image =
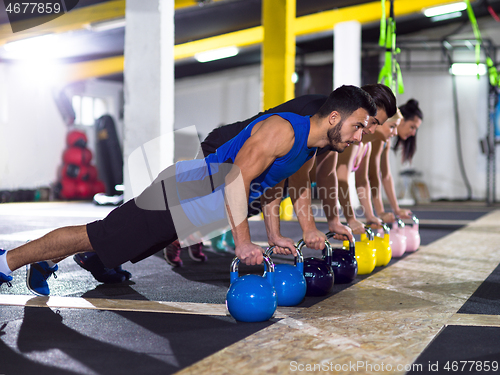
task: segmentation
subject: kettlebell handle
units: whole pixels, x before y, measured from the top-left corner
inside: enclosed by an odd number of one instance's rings
[[[267,255],[263,253],[263,258],[266,265],[265,270],[266,279],[274,286],[274,277],[275,267],[273,262],[271,258]],[[231,263],[230,272],[230,284],[237,280],[239,276],[238,271],[240,260],[238,257],[235,257]]]
[[[295,259],[295,265],[301,273],[303,273],[304,267],[304,259],[301,250],[296,248],[297,256],[293,259]],[[275,247],[276,246],[271,246],[266,250],[265,255],[270,256],[272,253],[273,255],[273,250]]]
[[[331,257],[333,253],[333,251],[331,245],[328,240],[325,240],[326,252],[326,257]],[[305,242],[302,238],[301,240],[299,240],[295,246],[298,253],[302,254],[301,249],[305,246]]]
[[[333,237],[336,234],[343,236],[344,236],[349,243],[349,250],[353,255],[355,251],[355,239],[353,235],[352,240],[351,242],[346,234],[342,234],[331,232],[327,232],[326,235],[328,239]]]
[[[403,228],[405,227],[405,223],[403,221],[400,217],[397,217],[396,220],[397,224],[399,228]]]
[[[296,249],[297,251],[297,256],[295,257],[296,261],[296,263],[303,263],[304,261],[303,255],[301,251],[302,250]],[[265,256],[266,254],[269,258],[272,253],[273,255],[273,249],[277,246],[272,246],[268,248],[267,249],[265,252]]]
[[[354,240],[350,241],[348,236],[346,234],[342,234],[333,232],[327,232],[326,234],[327,240],[335,236],[333,235],[339,235],[345,237],[347,241],[351,242],[354,244],[355,243],[355,239],[356,238],[352,237],[353,239]]]
[[[374,239],[374,231],[367,225],[368,226],[364,226],[366,227],[364,228],[369,240],[369,241],[373,241]]]
[[[417,225],[419,225],[419,219],[413,214],[411,218],[413,222]]]
[[[382,223],[381,225],[383,229],[385,234],[390,234],[390,230],[389,226],[385,223]]]

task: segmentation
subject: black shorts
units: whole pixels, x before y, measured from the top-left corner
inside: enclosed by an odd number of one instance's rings
[[[169,210],[147,210],[137,207],[135,200],[131,200],[113,210],[103,219],[87,224],[87,231],[90,242],[93,248],[106,267],[114,268],[130,260],[134,263],[154,254],[177,239],[177,233]]]

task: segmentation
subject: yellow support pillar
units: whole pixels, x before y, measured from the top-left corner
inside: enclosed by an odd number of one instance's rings
[[[296,0],[263,0],[262,4],[262,22],[264,30],[262,50],[262,70],[263,92],[263,105],[264,109],[268,109],[293,98],[294,96],[294,84],[292,81],[292,76],[295,70],[295,30],[294,25],[296,13]]]
[[[293,204],[290,197],[286,197],[288,198],[283,199],[280,204],[280,220],[285,221],[289,221],[293,220],[293,215],[294,209]]]

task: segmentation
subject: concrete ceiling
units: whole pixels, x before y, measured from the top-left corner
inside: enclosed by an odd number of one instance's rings
[[[175,41],[176,45],[259,26],[261,22],[261,0],[205,0],[196,5],[196,0],[177,0],[175,15]],[[109,58],[123,55],[125,27],[102,32],[94,32],[79,26],[58,35],[58,50],[54,52],[64,62],[71,63]],[[398,39],[404,41],[406,36],[421,35],[429,39],[438,39],[448,36],[455,31],[467,28],[473,33],[465,11],[461,17],[446,21],[433,22],[418,12],[396,18]],[[192,59],[183,59],[176,62],[176,77],[181,78],[260,62],[260,46],[257,44],[243,49],[237,57],[206,63],[199,63]],[[374,2],[367,0],[297,0],[297,17],[305,16],[335,9],[341,9]],[[333,50],[333,39],[331,30],[323,32],[297,37],[297,56],[304,56]],[[480,0],[473,2],[474,11],[480,22],[496,23],[487,7],[500,14],[500,0]],[[376,45],[379,37],[379,22],[363,23],[362,39],[363,46]],[[9,29],[8,19],[3,2],[0,2],[0,45],[23,33],[13,34]],[[124,7],[124,1],[98,0],[80,0],[72,12],[81,11],[93,7],[119,3]],[[17,57],[0,46],[0,62],[15,62]],[[109,18],[124,13],[123,9],[108,10]],[[106,77],[117,80],[124,79],[121,73]],[[397,13],[398,0],[395,4]],[[495,24],[500,30],[500,23]],[[37,34],[26,34],[31,37]],[[188,6],[181,5],[184,1]],[[55,51],[47,51],[48,54]]]

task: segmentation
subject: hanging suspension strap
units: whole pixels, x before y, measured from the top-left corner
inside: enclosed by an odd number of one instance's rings
[[[399,94],[404,93],[404,88],[401,70],[396,58],[396,55],[400,53],[400,49],[396,47],[396,27],[394,11],[394,0],[390,0],[390,7],[389,16],[386,20],[386,13],[385,0],[381,0],[382,14],[380,28],[379,46],[385,47],[385,59],[384,64],[379,74],[378,81],[379,83],[383,83],[392,89],[393,92],[396,93],[396,87]]]
[[[476,63],[479,67],[480,61],[481,44],[483,43],[481,34],[478,23],[471,5],[470,0],[465,0],[467,7],[467,13],[472,26],[473,32],[476,40],[475,51],[475,57]],[[497,69],[486,48],[485,50],[486,63],[490,85],[494,87],[500,87],[500,77]],[[477,77],[479,80],[480,76],[478,71]]]

